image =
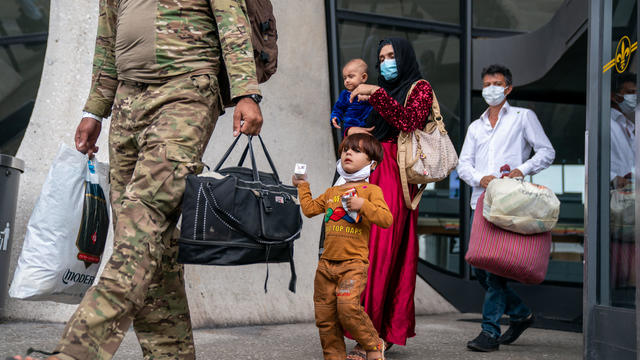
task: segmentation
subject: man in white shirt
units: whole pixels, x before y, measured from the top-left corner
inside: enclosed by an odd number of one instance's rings
[[[612,285],[616,288],[627,288],[635,286],[635,254],[636,248],[633,228],[635,208],[633,201],[627,200],[634,195],[633,180],[635,169],[635,118],[636,96],[636,75],[632,73],[625,73],[620,75],[616,74],[612,77],[611,98],[610,143],[610,183],[611,193],[610,232],[611,236],[610,253],[611,272],[610,277]]]
[[[459,177],[473,188],[470,204],[474,211],[479,197],[491,181],[500,175],[500,168],[507,164],[510,168],[509,177],[521,177],[537,173],[549,166],[555,158],[555,152],[540,123],[534,112],[528,109],[510,106],[505,98],[512,92],[512,76],[509,69],[501,65],[491,65],[482,71],[483,87],[483,96],[489,107],[482,115],[469,126],[460,155],[457,170]],[[509,344],[516,340],[534,321],[533,313],[507,284],[506,279],[474,267],[474,273],[485,290],[485,300],[483,306],[482,333],[467,344],[468,348],[477,351],[491,351],[498,350],[500,344]],[[501,336],[499,320],[504,313],[510,315],[510,328]],[[530,158],[532,148],[536,154]]]
[[[612,83],[611,102],[611,127],[610,131],[611,139],[611,154],[610,177],[611,184],[613,188],[624,188],[631,180],[631,176],[635,168],[635,117],[636,95],[636,75],[631,73],[615,76]]]

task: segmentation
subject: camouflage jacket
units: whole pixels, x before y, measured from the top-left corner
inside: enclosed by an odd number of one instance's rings
[[[90,93],[83,110],[104,117],[109,117],[118,82],[124,80],[146,83],[163,83],[181,75],[219,72],[223,59],[228,74],[232,98],[248,94],[260,94],[256,74],[250,35],[251,28],[247,17],[245,0],[101,0]]]

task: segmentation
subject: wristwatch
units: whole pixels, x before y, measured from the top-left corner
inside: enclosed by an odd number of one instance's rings
[[[235,103],[237,104],[241,98],[250,98],[257,104],[259,104],[261,102],[262,98],[262,96],[257,94],[248,94],[250,95],[245,95],[237,97]]]

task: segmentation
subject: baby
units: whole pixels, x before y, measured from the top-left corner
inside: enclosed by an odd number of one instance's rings
[[[305,174],[304,179],[293,177],[292,182],[297,188],[302,211],[307,218],[324,213],[325,233],[325,249],[319,260],[314,283],[314,301],[315,315],[325,359],[345,359],[346,349],[343,334],[347,330],[367,353],[367,359],[384,359],[384,342],[379,336],[368,315],[361,304],[360,295],[366,286],[369,250],[368,245],[371,225],[375,224],[383,228],[388,228],[392,223],[393,217],[384,199],[381,188],[367,182],[371,172],[382,160],[383,154],[382,146],[373,136],[363,133],[356,133],[345,138],[339,148],[341,157],[337,164],[337,170],[345,182],[330,188],[317,198],[313,200]]]
[[[368,101],[362,101],[354,100],[352,104],[349,100],[351,93],[357,86],[366,82],[368,77],[367,72],[367,64],[361,59],[353,59],[348,62],[342,70],[343,74],[344,85],[346,89],[341,92],[337,101],[333,107],[331,115],[331,121],[334,127],[340,129],[342,124],[343,131],[348,128],[353,126],[364,127],[366,118],[369,116],[372,108]]]

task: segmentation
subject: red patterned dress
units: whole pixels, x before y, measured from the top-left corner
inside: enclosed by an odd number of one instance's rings
[[[370,263],[367,286],[361,295],[365,309],[382,338],[389,342],[405,346],[407,338],[415,336],[415,310],[414,297],[417,273],[418,243],[416,232],[418,210],[411,211],[405,206],[397,161],[397,131],[395,135],[381,141],[384,151],[383,160],[370,177],[370,182],[381,187],[386,201],[393,215],[394,221],[391,227],[383,229],[373,225],[370,234]],[[425,126],[427,117],[430,111],[433,97],[431,87],[427,81],[419,81],[409,96],[406,107],[399,103],[382,88],[371,95],[369,101],[376,111],[390,124],[399,131],[412,131]],[[417,191],[417,187],[410,184],[410,190],[414,195]]]

